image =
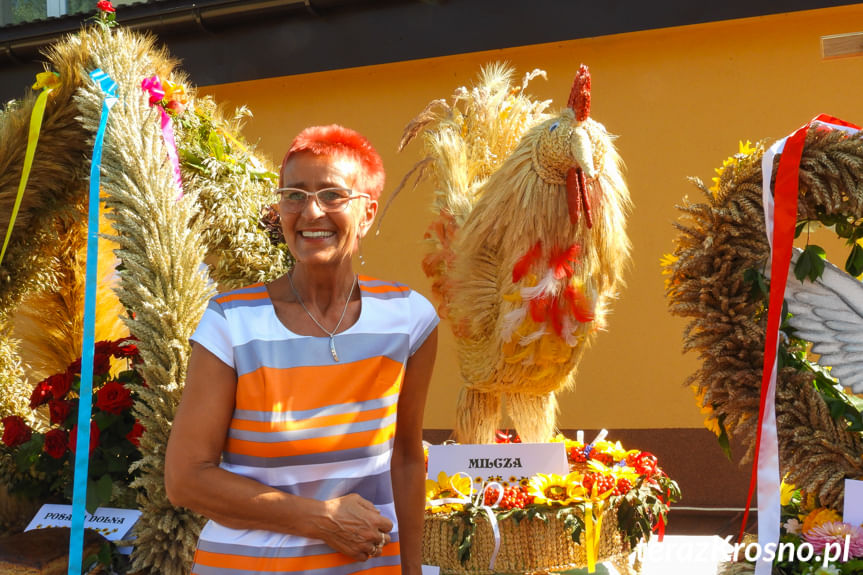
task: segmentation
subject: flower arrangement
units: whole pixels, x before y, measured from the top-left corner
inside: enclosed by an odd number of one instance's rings
[[[134,475],[130,468],[140,457],[139,444],[144,428],[132,413],[132,407],[137,397],[136,386],[147,387],[133,366],[141,361],[133,337],[96,343],[93,370],[94,403],[91,416],[90,455],[86,509],[92,513],[96,508],[110,503],[122,506],[134,506],[134,494],[127,488]],[[48,425],[29,425],[25,419],[16,415],[3,418],[2,453],[11,459],[12,474],[10,492],[28,498],[70,501],[77,432],[77,412],[79,399],[81,363],[80,358],[70,364],[65,372],[52,375],[36,385],[30,399],[34,423],[47,414]],[[112,363],[125,364],[124,369],[112,369]]]
[[[783,481],[781,488],[781,513],[782,523],[780,540],[776,550],[772,573],[778,575],[855,575],[863,572],[863,527],[844,522],[840,513],[831,508],[823,506],[816,496]],[[744,563],[735,572],[748,572],[752,565]],[[736,561],[742,556],[748,560],[744,553],[737,553]]]
[[[626,545],[633,548],[640,542],[648,539],[652,530],[664,531],[670,504],[680,499],[680,488],[659,466],[656,456],[648,452],[624,449],[619,442],[612,442],[599,438],[588,444],[559,435],[551,440],[564,443],[571,471],[566,476],[539,474],[532,477],[500,476],[470,477],[463,473],[448,476],[444,473],[426,480],[426,516],[449,516],[455,525],[464,524],[466,528],[454,531],[452,543],[458,546],[458,558],[463,564],[470,559],[477,519],[492,511],[498,523],[510,519],[520,524],[524,520],[548,521],[552,517],[560,521],[575,545],[593,538],[595,545],[601,529],[600,522],[605,511],[616,509],[617,529]],[[517,437],[498,434],[498,442],[518,442]],[[588,553],[588,567],[597,559]]]

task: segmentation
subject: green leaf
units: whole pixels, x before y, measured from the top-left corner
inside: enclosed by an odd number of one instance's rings
[[[208,139],[208,146],[217,160],[221,162],[225,155],[225,145],[224,140],[217,132],[210,132]]]
[[[96,481],[88,481],[86,509],[91,514],[95,512],[98,508],[107,504],[111,498],[113,485],[110,476],[106,474],[102,476]]]
[[[831,416],[834,421],[838,421],[845,413],[845,403],[838,399],[829,399],[825,399],[825,400],[829,407]]]
[[[98,561],[102,564],[106,566],[110,566],[112,561],[112,545],[110,542],[106,542],[101,545],[98,554]]]
[[[796,263],[794,269],[794,274],[797,279],[801,281],[810,275],[812,263],[811,262],[811,258],[806,256],[805,252],[801,254]]]
[[[855,277],[863,274],[863,248],[859,244],[855,243],[845,263],[845,270],[851,275]]]
[[[834,228],[837,235],[842,238],[850,238],[854,235],[855,231],[853,224],[849,223],[845,219],[841,219],[834,224]]]
[[[769,295],[769,289],[765,277],[759,270],[752,268],[745,270],[743,277],[744,282],[751,285],[751,297],[756,298],[761,297],[765,297]]]
[[[100,562],[99,556],[95,553],[91,553],[84,558],[82,562],[82,573],[88,573],[94,567],[97,562]]]
[[[724,414],[718,417],[718,426],[720,430],[720,434],[718,435],[717,440],[723,452],[729,461],[733,461],[729,437],[724,424],[725,415]]]
[[[808,223],[808,221],[806,220],[802,220],[796,224],[794,237],[797,238],[799,237],[804,229]]]
[[[823,275],[826,256],[825,250],[820,246],[813,244],[808,244],[800,255],[795,265],[794,272],[795,277],[802,282],[807,277],[813,282]]]

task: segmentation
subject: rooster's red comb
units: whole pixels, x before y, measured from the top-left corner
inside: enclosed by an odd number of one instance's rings
[[[589,70],[587,66],[582,64],[576,74],[568,101],[568,105],[575,113],[576,120],[580,122],[585,120],[589,116],[590,110],[590,98],[591,82]]]

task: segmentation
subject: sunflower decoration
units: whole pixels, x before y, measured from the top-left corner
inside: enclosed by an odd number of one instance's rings
[[[712,178],[712,186],[708,188],[715,196],[719,193],[721,184],[723,183],[723,177],[733,173],[735,168],[740,164],[751,160],[749,159],[755,157],[759,159],[763,155],[764,147],[762,143],[753,144],[747,140],[746,142],[738,141],[738,153],[727,158],[720,167],[715,169],[717,176]]]
[[[440,472],[436,481],[431,479],[426,479],[426,512],[433,513],[446,513],[463,510],[465,504],[461,503],[444,502],[439,504],[437,502],[454,499],[467,500],[472,492],[472,483],[471,478],[463,474],[447,475],[444,471]]]
[[[572,472],[564,476],[553,474],[538,474],[531,478],[528,488],[529,495],[533,496],[535,504],[551,506],[567,506],[583,500],[586,491],[582,483],[583,474],[576,472]]]

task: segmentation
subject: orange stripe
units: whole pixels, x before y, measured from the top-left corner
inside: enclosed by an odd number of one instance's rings
[[[233,454],[267,458],[293,456],[352,449],[382,444],[394,437],[395,425],[394,423],[380,429],[339,435],[271,443],[264,443],[228,438],[225,445],[225,451]]]
[[[194,564],[218,568],[282,572],[288,572],[330,568],[351,564],[356,561],[345,555],[337,552],[320,555],[311,555],[299,557],[271,558],[259,558],[233,554],[208,552],[199,549],[195,551]],[[382,552],[382,556],[394,556],[400,554],[398,542],[386,545]],[[382,573],[381,569],[389,569],[385,567],[378,567],[363,571],[363,573]]]
[[[366,291],[372,293],[380,293],[401,292],[405,292],[410,291],[410,288],[406,286],[386,285],[376,286],[367,286],[361,285],[360,288],[362,291]]]
[[[386,357],[379,356],[356,362],[326,366],[299,367],[283,369],[264,367],[239,377],[236,396],[236,409],[259,411],[293,411],[313,409],[334,405],[372,400],[398,393],[403,373],[403,365]],[[370,385],[345,385],[351,381],[369,381]]]
[[[261,292],[247,293],[235,293],[216,298],[216,302],[220,304],[227,303],[233,301],[241,301],[243,300],[248,301],[264,299],[269,297],[266,291]]]
[[[364,421],[383,418],[397,412],[397,403],[390,406],[370,410],[290,421],[253,421],[237,419],[233,419],[230,425],[231,429],[258,432],[275,432],[299,430]]]

